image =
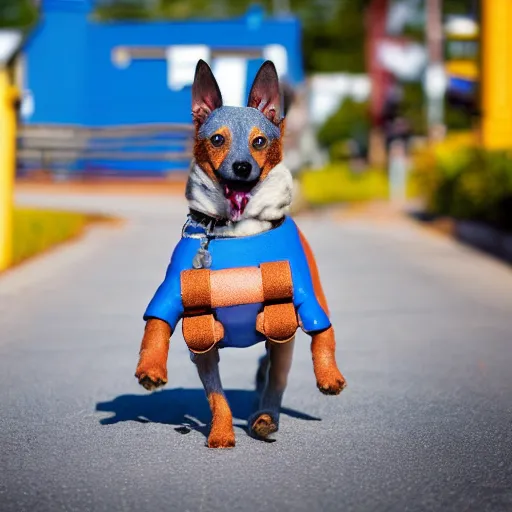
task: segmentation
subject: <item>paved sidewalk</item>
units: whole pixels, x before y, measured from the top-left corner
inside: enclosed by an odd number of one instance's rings
[[[204,445],[209,413],[202,389],[179,332],[173,336],[169,361],[169,383],[162,392],[148,393],[138,386],[133,376],[143,325],[141,314],[160,281],[184,219],[185,201],[171,196],[47,195],[25,192],[18,195],[18,203],[118,214],[128,220],[121,226],[99,225],[81,240],[33,260],[0,277],[0,502],[2,511],[232,511],[380,511],[425,510],[510,511],[512,507],[512,272],[509,267],[449,240],[397,219],[382,222],[370,216],[341,217],[337,209],[310,214],[297,219],[316,252],[338,338],[338,360],[350,386],[338,397],[325,397],[316,391],[307,338],[300,334],[276,443],[262,443],[248,437],[243,428],[253,402],[253,375],[262,346],[222,351],[221,374],[235,416],[237,448],[227,451],[210,451]]]

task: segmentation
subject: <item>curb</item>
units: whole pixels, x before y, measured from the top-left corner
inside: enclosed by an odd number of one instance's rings
[[[512,234],[508,234],[500,231],[488,225],[472,221],[455,221],[454,230],[454,234],[457,239],[463,242],[478,248],[502,259],[512,264]]]
[[[421,214],[413,213],[409,213],[409,217],[419,227],[449,238],[495,257],[507,263],[512,264],[512,234],[501,231],[489,225],[482,222],[454,219],[449,217],[429,218]]]

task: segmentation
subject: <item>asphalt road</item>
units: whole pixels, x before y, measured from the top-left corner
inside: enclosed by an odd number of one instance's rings
[[[248,437],[244,426],[253,402],[253,377],[262,347],[223,350],[220,371],[235,416],[237,444],[234,450],[216,451],[204,447],[210,415],[204,394],[179,332],[172,339],[169,363],[169,384],[162,391],[148,393],[133,378],[143,326],[141,314],[160,280],[184,219],[185,203],[180,199],[156,197],[138,198],[21,195],[19,203],[55,205],[118,213],[129,220],[124,225],[93,228],[80,242],[67,245],[0,277],[0,511],[14,511],[266,511],[512,511],[512,269],[453,242],[398,221],[377,222],[367,218],[339,219],[334,211],[298,218],[316,253],[337,332],[339,364],[349,386],[339,397],[325,397],[316,390],[306,336],[299,336],[277,442],[263,443]]]

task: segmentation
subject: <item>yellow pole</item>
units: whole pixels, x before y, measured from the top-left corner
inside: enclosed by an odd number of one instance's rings
[[[482,55],[481,59],[482,71],[481,75],[482,85],[482,91],[481,102],[482,106],[481,143],[486,149],[501,149],[512,148],[512,0],[486,0],[481,2],[482,16]]]
[[[12,262],[13,232],[13,194],[16,158],[16,115],[14,103],[17,94],[15,88],[11,85],[8,70],[0,67],[0,271],[9,267]]]

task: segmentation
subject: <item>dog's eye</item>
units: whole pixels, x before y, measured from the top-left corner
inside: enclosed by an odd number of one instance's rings
[[[259,136],[253,140],[252,145],[255,149],[260,150],[266,147],[267,143],[267,139],[265,137]]]
[[[223,145],[225,141],[225,139],[222,135],[218,134],[214,134],[210,139],[211,142],[214,147],[219,147]]]

